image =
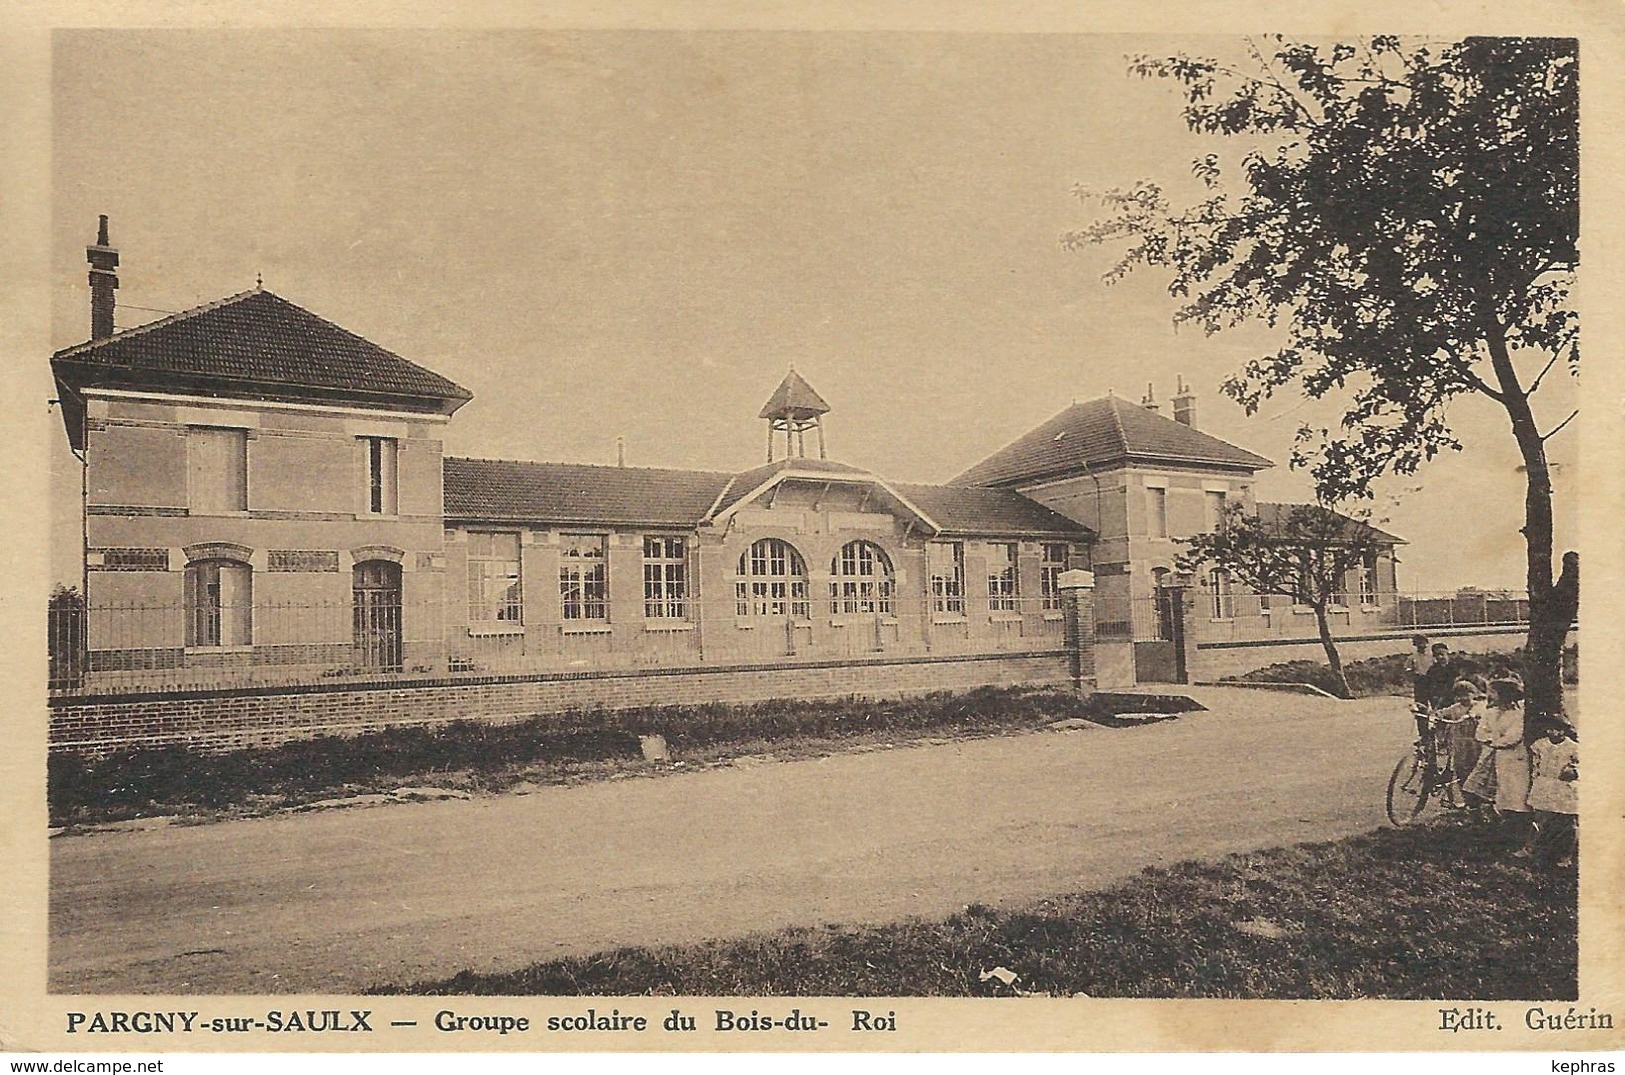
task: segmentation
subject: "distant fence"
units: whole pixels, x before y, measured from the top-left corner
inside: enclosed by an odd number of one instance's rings
[[[1453,593],[1400,595],[1397,600],[1397,617],[1394,626],[1413,627],[1516,625],[1527,624],[1531,618],[1528,594],[1521,591],[1460,590]]]
[[[1336,595],[1331,605],[1337,613],[1359,612],[1364,626],[1374,629],[1503,626],[1527,625],[1530,617],[1528,595],[1521,591],[1464,589],[1456,591],[1429,591],[1364,593],[1350,592]],[[1096,637],[1102,640],[1155,641],[1171,639],[1174,607],[1166,592],[1129,598],[1100,596],[1096,601]],[[1283,595],[1260,595],[1247,592],[1215,591],[1210,585],[1190,589],[1192,617],[1196,622],[1223,621],[1262,623],[1269,617],[1309,611],[1307,606]]]

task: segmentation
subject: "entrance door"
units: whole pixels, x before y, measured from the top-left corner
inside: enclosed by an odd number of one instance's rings
[[[736,586],[736,614],[742,620],[752,620],[762,624],[781,623],[784,633],[784,654],[794,656],[798,651],[796,628],[810,620],[811,610],[806,566],[801,554],[785,540],[765,537],[755,542],[740,558]]]
[[[390,561],[372,560],[356,564],[353,570],[354,644],[355,660],[359,667],[372,670],[399,671],[402,660],[401,572],[399,565]]]
[[[1156,574],[1156,584],[1151,599],[1136,599],[1149,602],[1149,623],[1145,623],[1141,616],[1135,615],[1135,653],[1136,681],[1142,683],[1186,683],[1188,674],[1185,664],[1184,588],[1166,584],[1166,572],[1159,570]]]
[[[831,565],[830,601],[832,618],[862,632],[863,640],[852,639],[858,649],[882,650],[887,648],[888,635],[887,626],[894,614],[894,575],[891,563],[883,550],[873,543],[859,540],[847,543],[834,558]]]

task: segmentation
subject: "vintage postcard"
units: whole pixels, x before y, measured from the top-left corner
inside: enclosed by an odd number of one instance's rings
[[[8,9],[6,361],[16,537],[7,554],[3,1051],[10,1053],[920,1051],[1525,1051],[1610,1064],[1625,1040],[1616,607],[1620,604],[1619,208],[1621,15],[1576,2],[1488,17],[1477,9],[1195,7],[1150,20],[1087,5],[864,7],[569,5],[442,12],[402,5],[264,16],[244,8]]]

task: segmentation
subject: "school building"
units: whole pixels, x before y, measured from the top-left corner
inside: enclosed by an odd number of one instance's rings
[[[90,260],[91,339],[52,356],[67,439],[84,464],[84,600],[64,599],[52,621],[53,743],[68,750],[178,740],[226,745],[419,720],[516,716],[562,707],[906,692],[994,683],[1177,681],[1195,676],[1195,640],[1293,640],[1314,626],[1299,609],[1233,591],[1221,572],[1190,580],[1174,570],[1179,538],[1214,525],[1229,503],[1264,512],[1285,510],[1253,500],[1254,476],[1271,461],[1199,430],[1192,394],[1181,386],[1166,417],[1149,395],[1139,404],[1113,396],[1073,405],[944,485],[905,483],[827,458],[822,421],[830,405],[793,369],[762,407],[767,461],[733,472],[467,459],[443,454],[444,432],[471,395],[466,389],[261,287],[118,333],[113,330],[118,260],[103,221]],[[1355,634],[1395,624],[1398,600],[1391,535],[1350,579],[1340,629]]]

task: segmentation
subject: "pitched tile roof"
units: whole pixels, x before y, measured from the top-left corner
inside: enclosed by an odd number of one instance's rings
[[[447,457],[443,461],[445,514],[449,521],[500,521],[603,525],[635,525],[692,527],[705,517],[733,474],[718,472]]]
[[[1380,544],[1407,544],[1405,540],[1361,521],[1337,512],[1332,512],[1343,522],[1344,532],[1352,536],[1360,536]],[[1293,510],[1313,506],[1299,503],[1257,502],[1255,506],[1258,517],[1266,527],[1284,527]]]
[[[1256,470],[1274,465],[1270,460],[1120,398],[1108,396],[1069,407],[953,479],[951,484],[993,486],[1012,485],[1059,476],[1082,469],[1126,462],[1203,465]]]
[[[873,478],[872,474],[859,468],[831,460],[791,457],[772,462],[737,474],[717,501],[713,513],[724,511],[749,495],[776,475],[784,471],[864,478]]]
[[[724,491],[736,501],[784,469],[876,479],[860,469],[826,460],[786,460],[740,473],[476,459],[446,456],[443,467],[446,520],[453,522],[505,522],[565,525],[694,527],[730,505]],[[1010,490],[887,483],[950,534],[1042,536],[1079,540],[1089,535],[1088,529]]]
[[[93,386],[229,397],[340,403],[449,414],[473,397],[466,389],[268,291],[257,288],[129,330],[58,351],[51,361],[58,379],[73,390]]]
[[[765,419],[781,416],[807,418],[829,412],[830,407],[808,383],[808,382],[792,369],[788,373],[759,413],[759,417]]]
[[[893,488],[939,524],[945,533],[1012,537],[1043,536],[1081,540],[1090,533],[1088,528],[1012,490],[977,487],[891,483]]]

